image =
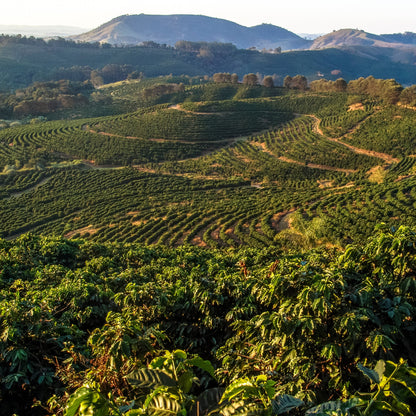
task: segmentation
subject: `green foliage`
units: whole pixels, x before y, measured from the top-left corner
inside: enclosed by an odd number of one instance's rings
[[[82,387],[75,392],[69,399],[65,411],[65,416],[86,416],[90,415],[105,416],[112,415],[114,410],[108,400],[97,390],[86,387]]]
[[[354,414],[365,416],[368,415],[384,415],[411,416],[415,414],[414,409],[416,401],[416,392],[414,388],[416,380],[416,369],[408,366],[402,359],[398,364],[381,360],[377,362],[374,370],[368,368],[360,364],[357,366],[364,375],[370,380],[372,393],[363,393],[359,392],[349,400],[327,402],[314,407],[306,412],[306,415],[335,415],[346,416]]]
[[[144,368],[134,372],[127,376],[127,380],[130,384],[134,386],[141,387],[152,388],[165,385],[166,386],[175,386],[176,384],[174,380],[162,370],[154,369],[148,369]]]
[[[360,369],[373,381],[371,396],[357,396],[361,401],[336,403],[339,408],[366,403],[383,387],[378,397],[396,407],[393,397],[413,408],[414,369],[401,363],[400,358],[411,359],[413,352],[412,339],[415,329],[415,231],[406,226],[395,230],[381,225],[367,244],[350,246],[344,251],[325,250],[285,255],[274,248],[219,251],[187,246],[174,249],[115,243],[99,243],[24,235],[16,241],[0,241],[0,288],[2,400],[0,410],[5,414],[28,411],[34,397],[45,405],[49,397],[57,395],[48,412],[56,412],[65,406],[65,392],[77,392],[68,406],[80,406],[86,400],[85,411],[96,406],[106,412],[148,412],[156,406],[196,412],[196,403],[209,414],[274,413],[301,403],[285,394],[315,405],[340,398],[354,399],[357,391],[368,392],[368,383],[363,379]],[[213,374],[226,389],[219,391]],[[372,370],[371,362],[384,359]]]

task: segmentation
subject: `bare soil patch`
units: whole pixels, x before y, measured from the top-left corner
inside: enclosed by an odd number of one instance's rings
[[[363,104],[361,103],[355,103],[351,105],[350,105],[348,109],[348,111],[352,111],[365,110],[365,108]]]
[[[70,238],[77,234],[79,234],[81,237],[87,234],[92,235],[96,234],[99,230],[99,228],[95,228],[91,225],[75,230],[71,231],[65,234],[64,237],[69,239]]]
[[[194,237],[191,242],[192,245],[195,245],[199,247],[207,247],[207,244],[202,240],[201,236],[198,235]]]

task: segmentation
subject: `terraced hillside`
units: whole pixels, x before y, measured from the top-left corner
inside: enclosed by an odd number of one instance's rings
[[[416,135],[413,110],[365,100],[351,107],[347,93],[293,93],[293,94],[259,98],[232,99],[155,105],[121,115],[70,121],[49,122],[6,129],[0,132],[0,210],[1,214],[0,235],[12,239],[24,232],[61,235],[70,238],[84,237],[97,241],[117,241],[176,246],[184,244],[213,247],[266,246],[298,247],[320,244],[343,244],[352,240],[365,238],[377,222],[384,221],[393,224],[415,224],[416,195],[413,191],[416,179],[413,139]]]

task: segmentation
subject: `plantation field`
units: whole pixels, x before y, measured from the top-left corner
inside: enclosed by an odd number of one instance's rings
[[[0,167],[4,173],[0,177],[1,237],[12,239],[25,232],[74,238],[81,236],[96,241],[116,241],[175,246],[186,244],[220,248],[246,246],[262,248],[274,245],[282,247],[311,246],[318,244],[344,245],[351,241],[363,241],[371,232],[374,225],[382,221],[392,224],[414,225],[415,194],[413,190],[415,173],[412,138],[416,131],[412,110],[368,100],[351,106],[347,93],[284,93],[278,89],[273,96],[262,97],[262,87],[254,87],[255,98],[239,98],[248,87],[207,84],[189,87],[184,94],[193,99],[202,96],[216,98],[212,101],[188,101],[145,106],[134,112],[98,118],[37,123],[5,129],[0,132]],[[113,92],[134,96],[135,83],[111,87]],[[370,145],[365,140],[373,130],[377,132]],[[397,139],[378,139],[385,131]]]
[[[415,317],[416,299],[416,156],[415,110],[358,94],[304,92],[235,84],[205,84],[203,79],[176,92],[142,99],[162,87],[155,81],[120,83],[97,90],[105,98],[113,97],[111,116],[36,122],[0,130],[0,381],[0,415],[66,416],[203,416],[281,415],[298,416],[413,416],[416,405]]]

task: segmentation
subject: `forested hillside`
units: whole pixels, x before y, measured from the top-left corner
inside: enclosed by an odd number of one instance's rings
[[[136,77],[141,73],[150,78],[166,74],[197,76],[212,75],[217,72],[237,73],[242,78],[245,73],[277,74],[283,79],[287,75],[304,74],[310,81],[323,76],[334,80],[341,76],[348,80],[363,76],[373,75],[378,78],[394,78],[399,82],[410,85],[414,83],[414,60],[397,61],[394,49],[390,55],[379,52],[332,49],[312,51],[297,51],[281,53],[265,53],[255,50],[239,49],[230,43],[193,42],[189,41],[178,42],[175,47],[149,42],[141,46],[127,47],[113,47],[109,44],[89,43],[78,43],[59,38],[46,41],[40,39],[2,35],[0,39],[0,63],[2,70],[0,74],[0,90],[5,92],[19,88],[26,87],[36,81],[58,81],[64,79],[75,81],[87,81],[97,82],[97,75],[103,77],[105,83],[122,80],[129,76]]]

